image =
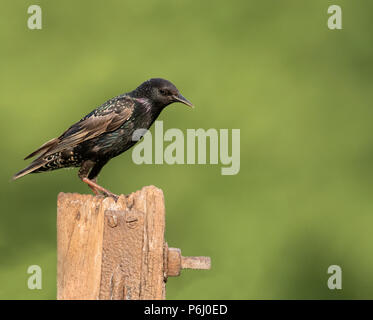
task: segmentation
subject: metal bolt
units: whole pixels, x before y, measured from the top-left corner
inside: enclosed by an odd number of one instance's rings
[[[118,220],[116,215],[108,215],[108,225],[113,228],[117,226],[118,224]]]
[[[138,219],[135,215],[127,213],[126,218],[126,222],[128,227],[132,229],[137,227],[138,223]]]
[[[203,270],[207,270],[211,268],[211,258],[209,257],[203,256],[199,256],[183,257],[182,255],[181,260],[181,268],[184,269],[192,269]]]
[[[182,269],[189,269],[206,270],[211,268],[211,261],[210,257],[201,256],[195,257],[185,257],[181,255],[181,250],[177,248],[168,248],[167,253],[167,271],[166,269],[167,276],[179,276]]]

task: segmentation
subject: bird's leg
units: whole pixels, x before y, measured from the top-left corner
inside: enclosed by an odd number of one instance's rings
[[[115,197],[113,198],[118,199],[119,197],[106,189],[98,185],[97,180],[98,175],[104,166],[104,165],[108,162],[104,160],[96,163],[90,172],[88,176],[88,179],[92,181],[94,183],[99,187],[98,190],[99,190],[103,193],[108,196]]]
[[[119,197],[96,183],[97,176],[99,172],[102,168],[105,163],[97,164],[93,161],[87,160],[88,161],[84,161],[79,171],[78,175],[82,181],[88,185],[96,195],[100,194],[100,192],[107,196],[113,197],[116,201]],[[92,171],[89,173],[90,169]]]
[[[89,171],[94,167],[95,163],[92,161],[84,161],[78,173],[79,178],[83,181],[84,181],[84,179],[88,177]],[[88,185],[95,195],[99,195],[100,193],[95,187],[89,184]]]
[[[114,194],[108,190],[99,185],[93,181],[87,178],[82,178],[82,181],[85,183],[95,192],[99,191],[100,192],[107,196],[112,197],[117,200],[119,197],[119,196]]]
[[[89,184],[88,185],[88,186],[92,191],[95,195],[99,195],[100,193],[97,189]],[[88,178],[83,178],[82,180],[84,183],[83,179],[87,179]]]

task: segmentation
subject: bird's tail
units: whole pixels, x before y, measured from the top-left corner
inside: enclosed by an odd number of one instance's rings
[[[24,169],[15,174],[12,178],[12,180],[15,180],[24,176],[40,168],[49,162],[45,159],[39,158],[34,161],[28,166]]]

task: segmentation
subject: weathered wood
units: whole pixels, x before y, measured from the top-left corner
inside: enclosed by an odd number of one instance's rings
[[[151,186],[136,192],[127,197],[121,196],[117,203],[117,211],[107,210],[105,214],[106,218],[104,231],[102,271],[100,299],[165,299],[165,285],[163,273],[163,252],[165,221],[165,213],[163,192],[158,188]]]
[[[57,232],[58,261],[57,270],[57,299],[124,299],[128,300],[149,299],[165,299],[165,283],[168,276],[178,276],[182,268],[206,269],[210,267],[210,260],[206,257],[182,257],[180,249],[168,248],[167,244],[164,239],[165,223],[165,209],[163,191],[153,186],[149,186],[127,196],[121,195],[116,202],[113,198],[98,196],[60,193],[58,197]]]
[[[103,248],[103,257],[101,271],[101,280],[100,299],[125,299],[127,300],[140,298],[140,286],[142,257],[144,214],[143,212],[120,211],[107,210],[105,213],[105,220]]]
[[[70,194],[66,194],[60,193],[58,199],[57,230],[57,244],[58,250],[57,257],[58,261],[57,274],[57,299],[95,299],[99,298],[101,270],[103,230],[103,220],[105,204],[102,203],[102,199],[88,195]]]

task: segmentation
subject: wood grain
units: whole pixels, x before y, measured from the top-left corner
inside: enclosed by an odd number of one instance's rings
[[[165,209],[163,191],[153,186],[149,186],[127,196],[121,195],[116,203],[115,199],[96,196],[60,193],[58,199],[57,228],[58,262],[57,299],[165,299],[164,237],[165,225]]]
[[[57,244],[58,250],[57,257],[58,261],[57,266],[57,299],[97,299],[99,295],[101,271],[104,206],[101,199],[89,195],[69,194],[60,193],[58,197],[57,228]]]

